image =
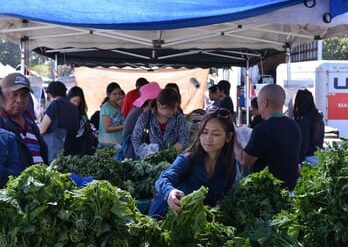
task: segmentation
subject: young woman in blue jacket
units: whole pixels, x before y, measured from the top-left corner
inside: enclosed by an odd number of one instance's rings
[[[208,193],[205,202],[208,205],[214,206],[218,200],[221,200],[234,183],[236,178],[237,168],[233,150],[233,142],[234,128],[230,117],[230,113],[227,109],[221,108],[216,108],[206,115],[203,121],[198,135],[191,148],[185,153],[179,155],[171,166],[161,174],[155,184],[156,192],[156,196],[150,207],[149,215],[156,218],[163,217],[166,213],[168,207],[176,213],[180,212],[181,206],[181,199],[183,195],[186,195],[203,186],[208,187]]]

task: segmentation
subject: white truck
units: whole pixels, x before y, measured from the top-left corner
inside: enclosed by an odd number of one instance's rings
[[[280,64],[277,68],[276,75],[276,83],[284,88],[287,94],[287,101],[290,107],[298,89],[305,88],[311,91],[314,97],[317,108],[323,112],[325,124],[328,126],[336,128],[339,130],[339,137],[348,138],[348,61],[341,61],[321,60],[319,61],[314,61],[291,63],[290,66],[290,80],[288,80],[288,64]]]

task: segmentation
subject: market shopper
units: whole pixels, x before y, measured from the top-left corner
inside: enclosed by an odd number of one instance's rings
[[[227,109],[217,108],[214,112],[208,113],[205,117],[203,121],[197,137],[192,146],[187,152],[179,155],[171,166],[160,175],[155,184],[156,192],[156,196],[152,203],[149,211],[149,215],[156,218],[164,217],[168,207],[176,213],[180,212],[181,206],[181,197],[190,193],[204,186],[208,188],[208,192],[205,203],[211,206],[215,205],[218,200],[221,200],[226,193],[232,186],[236,180],[237,168],[233,151],[234,133],[234,128],[230,118],[230,113]]]
[[[15,145],[11,145],[11,149],[12,151],[16,150],[20,160],[20,165],[19,170],[21,171],[33,164],[40,163],[44,163],[48,164],[47,149],[46,145],[40,134],[40,131],[31,115],[27,112],[30,93],[30,81],[23,75],[19,73],[13,73],[6,76],[2,79],[1,84],[3,95],[3,101],[1,106],[0,119],[0,127],[15,134],[16,143],[17,149],[15,149]],[[1,152],[5,152],[6,149],[1,149]]]
[[[250,128],[254,128],[258,125],[264,122],[258,109],[257,97],[255,97],[251,100],[251,104],[252,118],[250,124]]]
[[[218,85],[213,85],[208,88],[209,94],[209,100],[213,102],[212,105],[218,107],[220,106],[221,102],[219,89]]]
[[[324,127],[323,116],[318,110],[315,105],[313,96],[311,92],[306,89],[303,90],[298,90],[296,95],[293,112],[294,120],[299,124],[301,131],[302,136],[300,158],[300,162],[305,161],[310,163],[314,165],[318,163],[318,157],[313,154],[318,149],[323,148],[324,134]]]
[[[40,125],[40,131],[48,146],[49,162],[51,162],[57,155],[60,150],[63,149],[65,154],[78,154],[76,135],[80,125],[78,108],[67,99],[66,94],[67,89],[63,83],[59,81],[53,81],[47,86],[46,92],[50,103],[45,113]]]
[[[4,186],[8,180],[8,176],[16,176],[20,174],[21,168],[17,144],[16,142],[16,138],[15,134],[4,129],[0,128],[0,189]],[[2,105],[3,99],[2,91],[0,86],[0,106]]]
[[[157,82],[152,82],[145,85],[140,88],[140,97],[133,102],[134,107],[131,111],[126,118],[124,122],[124,127],[123,131],[121,145],[123,149],[118,151],[123,153],[118,153],[118,159],[121,160],[124,158],[129,158],[136,159],[136,155],[133,148],[131,140],[131,136],[135,127],[137,120],[142,113],[151,110],[152,106],[153,100],[157,98],[161,90],[161,89]]]
[[[122,116],[125,118],[129,114],[133,107],[133,103],[140,95],[139,89],[144,85],[148,84],[149,83],[146,79],[141,77],[136,80],[136,85],[135,83],[136,88],[128,92],[125,96],[122,108]]]
[[[134,128],[131,139],[135,152],[140,158],[144,158],[149,153],[148,151],[154,152],[168,148],[170,146],[174,146],[177,151],[180,152],[188,145],[189,134],[188,133],[188,125],[184,116],[184,115],[178,112],[179,102],[179,96],[172,88],[162,89],[157,98],[153,103],[153,108],[151,111],[142,113],[139,117]]]
[[[231,113],[231,116],[235,115],[234,114],[234,107],[232,99],[230,96],[230,90],[231,86],[230,82],[229,82],[225,80],[220,80],[222,81],[219,81],[217,85],[218,85],[220,97],[221,101],[219,106],[222,108],[228,109]]]
[[[181,106],[182,98],[181,93],[179,87],[176,83],[167,83],[165,86],[165,88],[170,88],[174,90],[178,93],[179,97],[179,104],[178,111],[182,114],[184,114],[182,109]]]
[[[280,86],[273,84],[269,84],[262,88],[258,96],[258,105],[260,113],[265,122],[259,125],[254,128],[250,139],[244,151],[239,143],[235,140],[234,150],[236,158],[245,166],[253,166],[252,170],[256,172],[261,170],[268,166],[269,171],[276,177],[284,182],[284,186],[291,190],[295,187],[299,174],[299,161],[301,142],[301,133],[298,124],[293,120],[283,115],[282,109],[285,99],[285,92]]]
[[[107,96],[104,100],[101,107],[100,111],[99,128],[98,138],[99,146],[103,148],[112,148],[119,145],[121,141],[123,126],[123,117],[121,113],[121,108],[119,107],[119,103],[122,98],[122,94],[121,90],[122,90],[118,83],[112,81],[107,87],[106,92]]]
[[[79,116],[79,120],[80,126],[76,134],[77,153],[81,155],[93,154],[97,147],[97,138],[94,134],[89,120],[86,112],[88,110],[86,102],[82,88],[77,86],[73,86],[69,91],[67,95],[68,100],[78,108]]]

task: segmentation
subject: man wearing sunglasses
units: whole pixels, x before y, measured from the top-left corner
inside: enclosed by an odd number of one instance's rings
[[[280,86],[273,84],[269,84],[261,89],[257,99],[260,113],[265,122],[255,127],[248,143],[244,150],[236,139],[235,142],[234,151],[237,159],[245,166],[253,166],[252,171],[257,172],[268,166],[269,171],[277,178],[283,181],[285,187],[292,191],[300,174],[298,168],[301,143],[301,136],[300,129],[297,123],[291,119],[283,115],[282,110],[285,99],[285,92]]]

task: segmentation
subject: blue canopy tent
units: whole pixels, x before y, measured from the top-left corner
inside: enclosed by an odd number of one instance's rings
[[[214,0],[203,2],[192,0],[178,0],[164,1],[160,0],[142,1],[137,0],[119,1],[121,0],[110,1],[106,0],[74,1],[63,0],[59,1],[53,1],[31,0],[29,4],[24,0],[16,0],[12,1],[0,1],[1,5],[0,14],[12,16],[28,20],[70,26],[103,29],[126,30],[162,30],[183,28],[208,25],[232,21],[246,18],[274,11],[274,10],[304,2],[301,0],[260,0],[238,1]]]
[[[346,0],[249,0],[237,1],[215,0],[203,2],[180,0],[162,1],[158,0],[144,1],[135,0],[121,1],[96,0],[82,1],[51,1],[33,0],[29,2],[22,0],[5,1],[0,0],[0,37],[21,43],[25,50],[36,50],[46,55],[57,58],[59,63],[70,62],[87,65],[118,65],[122,63],[161,64],[180,65],[201,66],[214,65],[214,58],[220,66],[240,65],[248,60],[252,63],[258,62],[260,57],[264,57],[277,51],[284,51],[286,47],[347,32],[348,19],[346,14],[348,8]],[[105,56],[100,54],[108,54],[106,64],[102,62]]]

